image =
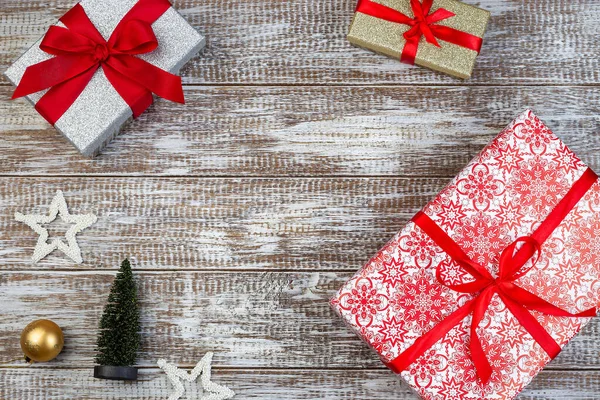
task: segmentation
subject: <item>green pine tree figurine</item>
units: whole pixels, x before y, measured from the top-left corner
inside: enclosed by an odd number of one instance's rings
[[[94,368],[94,377],[103,379],[124,380],[137,380],[137,369],[133,367],[140,344],[139,321],[139,314],[137,302],[137,291],[129,261],[125,259],[122,263],[119,271],[113,283],[99,326],[100,331],[98,336],[96,361],[99,365]]]

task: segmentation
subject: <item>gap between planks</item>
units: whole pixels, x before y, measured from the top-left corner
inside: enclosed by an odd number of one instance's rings
[[[498,87],[500,88],[535,87],[554,88],[552,87],[569,88],[577,88],[600,87],[600,83],[580,83],[576,84],[568,83],[554,83],[550,84],[538,83],[528,83],[512,84],[494,83],[490,84],[480,83],[459,82],[453,83],[445,83],[435,82],[430,84],[420,82],[417,84],[393,83],[363,84],[365,83],[334,83],[277,83],[230,83],[208,82],[204,84],[202,83],[182,83],[182,87],[191,89],[198,88],[223,87],[234,88],[250,88],[254,87],[269,88],[283,88],[287,87],[296,88],[308,87],[313,88],[339,87],[366,88],[401,88],[422,87],[426,88],[465,87],[475,88],[479,87],[490,88]],[[16,87],[12,83],[4,81],[6,79],[0,79],[0,87]]]
[[[129,178],[134,179],[144,178],[159,179],[188,179],[211,180],[238,180],[242,178],[249,180],[307,180],[354,179],[446,179],[450,180],[457,175],[408,175],[404,174],[392,175],[360,175],[354,174],[306,175],[292,175],[288,176],[274,175],[257,175],[249,176],[241,174],[237,175],[231,175],[227,174],[223,175],[216,174],[206,175],[195,174],[189,175],[173,175],[163,174],[155,175],[133,174],[121,175],[112,173],[107,175],[101,174],[33,174],[0,174],[0,179],[5,178],[54,178],[58,179],[71,177],[84,178],[110,178],[125,179]]]
[[[335,372],[374,372],[389,371],[389,369],[382,364],[381,368],[363,368],[353,367],[343,368],[311,367],[290,368],[284,367],[280,368],[268,367],[220,367],[212,366],[212,371],[240,371],[271,372],[276,373],[302,371],[312,371],[316,372],[320,371]],[[6,365],[0,365],[0,370],[19,369],[57,370],[72,370],[91,369],[94,367],[82,365],[76,366],[57,366],[37,364],[34,369],[28,365],[8,364]],[[587,371],[592,372],[600,372],[600,368],[585,367],[561,368],[553,368],[548,365],[541,371],[552,371],[553,373],[568,372],[583,372]],[[185,363],[175,363],[179,369],[193,369],[197,364]],[[139,370],[158,370],[158,366],[147,365],[135,367]]]
[[[221,273],[228,274],[251,273],[297,273],[299,269],[289,268],[241,268],[235,269],[215,268],[191,269],[179,268],[175,269],[163,268],[146,269],[148,268],[134,268],[135,273],[155,274],[179,272],[186,273]],[[37,274],[60,273],[74,275],[84,274],[88,275],[96,273],[101,274],[119,271],[118,267],[106,268],[101,269],[93,268],[86,268],[76,269],[70,268],[36,269],[0,270],[0,273],[23,274]],[[356,273],[359,267],[355,268],[326,269],[313,271],[320,273],[347,273],[349,274]],[[310,270],[303,270],[306,272],[314,272]],[[369,258],[365,257],[365,263]]]

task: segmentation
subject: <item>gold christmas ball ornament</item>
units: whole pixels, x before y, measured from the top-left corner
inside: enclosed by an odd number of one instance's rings
[[[20,344],[27,361],[43,362],[47,362],[55,358],[62,351],[64,343],[64,337],[61,329],[55,322],[48,320],[36,320],[27,325],[21,333]]]

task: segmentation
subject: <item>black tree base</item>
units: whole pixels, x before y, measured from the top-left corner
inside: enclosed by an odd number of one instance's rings
[[[99,379],[120,380],[137,380],[137,368],[133,367],[115,366],[94,366],[94,377]]]

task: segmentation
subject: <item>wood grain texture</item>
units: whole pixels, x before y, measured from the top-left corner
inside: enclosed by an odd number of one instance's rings
[[[353,273],[315,272],[137,272],[141,317],[142,345],[137,364],[152,367],[159,358],[167,358],[191,367],[209,350],[218,354],[219,365],[224,367],[251,368],[384,368],[376,354],[344,325],[328,304],[329,299]],[[63,328],[66,338],[65,348],[56,361],[45,366],[52,368],[92,366],[98,323],[115,273],[110,271],[92,272],[66,272],[2,273],[0,280],[0,347],[0,361],[17,358],[21,353],[18,343],[19,334],[26,322],[41,318],[52,319]],[[600,328],[600,319],[595,319],[546,367],[550,369],[599,369],[600,343],[597,339]]]
[[[187,87],[186,92],[188,104],[180,105],[161,100],[127,128],[94,160],[84,159],[23,100],[7,101],[11,88],[0,88],[0,128],[3,133],[0,142],[0,174],[23,175],[93,175],[296,176],[436,176],[452,177],[514,118],[526,108],[531,107],[589,165],[600,171],[600,87],[417,87]]]
[[[344,325],[327,304],[329,297],[385,242],[519,112],[530,106],[590,166],[600,172],[600,40],[600,2],[596,0],[464,0],[491,11],[492,18],[472,80],[462,81],[352,47],[345,38],[357,0],[173,0],[174,6],[208,38],[208,47],[182,70],[187,102],[185,106],[160,100],[129,126],[94,160],[85,160],[23,100],[8,101],[13,88],[0,77],[0,400],[51,400],[166,399],[172,388],[155,363],[160,356],[189,369],[208,351],[215,351],[214,381],[230,385],[240,399],[288,399],[417,400],[417,396],[380,363],[379,358]],[[141,302],[143,347],[139,359],[141,380],[135,384],[91,379],[97,325],[116,269],[125,255],[134,261]],[[593,320],[518,398],[522,400],[584,400],[600,398],[600,319]],[[99,222],[78,236],[85,263],[76,266],[58,252],[35,265],[29,262],[37,236],[26,226],[14,221],[14,212],[45,212],[57,189],[63,190],[73,213],[96,212]],[[0,0],[0,69],[4,70],[74,4],[74,0]],[[20,356],[18,334],[34,318],[53,318],[65,329],[67,347],[55,362],[30,367],[4,362]],[[64,233],[65,225],[51,224],[51,236]],[[190,398],[200,398],[196,386],[189,386]]]
[[[463,85],[462,81],[421,68],[411,67],[368,51],[352,47],[345,38],[356,4],[355,0],[307,0],[285,1],[259,0],[176,0],[174,5],[192,25],[208,36],[208,47],[184,70],[185,82],[191,84],[317,84],[414,83]],[[473,76],[466,84],[541,84],[545,83],[574,84],[598,83],[600,78],[598,54],[600,50],[597,33],[600,22],[600,4],[594,0],[571,1],[567,0],[483,0],[469,2],[491,11],[492,17]],[[72,6],[73,0],[56,0],[49,2],[42,0],[0,0],[0,69],[4,69],[43,34],[48,25],[54,22]]]
[[[187,269],[324,270],[356,271],[447,183],[448,179],[432,178],[408,179],[397,178],[253,179],[133,178],[43,178],[0,178],[0,203],[0,247],[2,251],[0,270],[53,269],[116,269],[125,255],[134,258],[139,269]],[[58,251],[34,265],[30,259],[38,237],[30,228],[14,219],[14,212],[47,214],[49,205],[57,190],[62,190],[73,214],[95,213],[99,222],[77,235],[85,264],[76,265]],[[58,224],[49,226],[51,237],[61,237],[66,229]]]
[[[281,399],[285,398],[302,400],[333,399],[363,400],[418,399],[411,388],[388,371],[307,370],[225,370],[213,367],[213,381],[226,385],[236,392],[236,399]],[[142,369],[139,373],[139,380],[135,383],[92,379],[90,369],[63,370],[59,369],[21,368],[17,369],[0,370],[0,398],[26,400],[93,400],[126,399],[165,400],[171,392],[170,383],[160,369]],[[546,370],[537,376],[517,399],[522,400],[547,399],[576,400],[596,400],[600,389],[600,373],[594,372],[584,375],[572,372]],[[202,393],[198,386],[185,383],[187,399],[199,399]]]

